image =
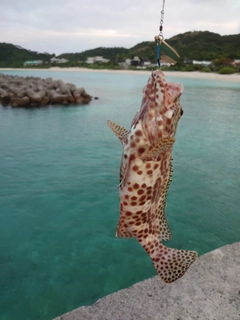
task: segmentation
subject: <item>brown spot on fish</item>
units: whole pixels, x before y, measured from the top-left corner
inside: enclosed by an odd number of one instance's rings
[[[135,132],[136,136],[142,136],[142,131],[140,130],[138,130]]]
[[[169,126],[171,123],[171,119],[167,119],[167,121],[166,121]]]
[[[143,189],[139,189],[137,192],[138,195],[140,195],[144,194],[145,191]]]
[[[141,202],[145,200],[146,196],[147,195],[144,195],[140,197],[139,200]]]
[[[133,171],[138,171],[139,167],[136,165],[135,164],[132,168]]]
[[[136,156],[132,154],[131,154],[129,158],[129,161],[131,161],[135,160]]]
[[[145,148],[143,147],[141,147],[138,149],[138,153],[141,154],[145,152]]]

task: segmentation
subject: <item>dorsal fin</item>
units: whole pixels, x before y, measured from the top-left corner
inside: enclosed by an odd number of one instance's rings
[[[157,217],[158,224],[156,230],[156,234],[157,234],[160,241],[164,241],[171,240],[172,238],[172,234],[168,224],[168,222],[166,218],[165,207],[165,203],[163,208],[160,207],[158,213],[157,212],[158,218]]]
[[[126,142],[129,131],[123,127],[109,120],[107,121],[108,125],[112,130],[115,134],[120,140],[122,144],[126,144],[124,143]]]

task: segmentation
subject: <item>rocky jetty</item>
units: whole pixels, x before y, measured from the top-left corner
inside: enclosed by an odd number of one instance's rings
[[[44,79],[36,77],[23,77],[0,74],[0,103],[4,106],[10,105],[13,107],[39,107],[44,106],[50,104],[59,104],[63,105],[76,104],[78,105],[83,104],[87,104],[91,101],[92,97],[88,94],[86,92],[84,88],[77,88],[74,84],[68,83],[65,84],[62,80],[54,80],[51,78]]]

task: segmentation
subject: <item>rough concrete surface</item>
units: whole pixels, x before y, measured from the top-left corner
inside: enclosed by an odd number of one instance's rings
[[[240,241],[231,245],[227,245],[201,256],[190,268],[184,277],[172,284],[164,284],[157,275],[152,278],[136,284],[131,287],[107,296],[99,300],[91,306],[84,306],[56,318],[55,320],[163,320],[191,320],[195,319],[202,320],[240,320]]]

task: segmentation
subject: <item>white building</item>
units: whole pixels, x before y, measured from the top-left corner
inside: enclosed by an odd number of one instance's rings
[[[41,60],[34,60],[32,61],[26,61],[24,62],[24,66],[33,65],[39,65],[43,63],[43,61]]]
[[[129,66],[131,65],[131,59],[126,59],[125,62],[126,65]]]
[[[50,62],[53,63],[64,63],[68,62],[68,60],[63,58],[59,59],[54,57],[50,59]]]
[[[87,58],[86,63],[91,64],[95,63],[96,62],[106,63],[109,62],[109,59],[106,59],[101,56],[97,56],[93,57],[89,57]]]
[[[240,60],[239,59],[235,59],[232,64],[235,65],[240,65]]]
[[[192,63],[195,64],[206,66],[210,65],[211,63],[211,61],[199,61],[193,60]]]
[[[135,61],[139,61],[140,63],[140,58],[138,56],[134,56],[133,60]]]
[[[93,64],[95,62],[94,57],[88,57],[86,61],[86,63],[91,64]]]
[[[161,66],[170,67],[171,65],[171,63],[164,60],[160,60]]]

